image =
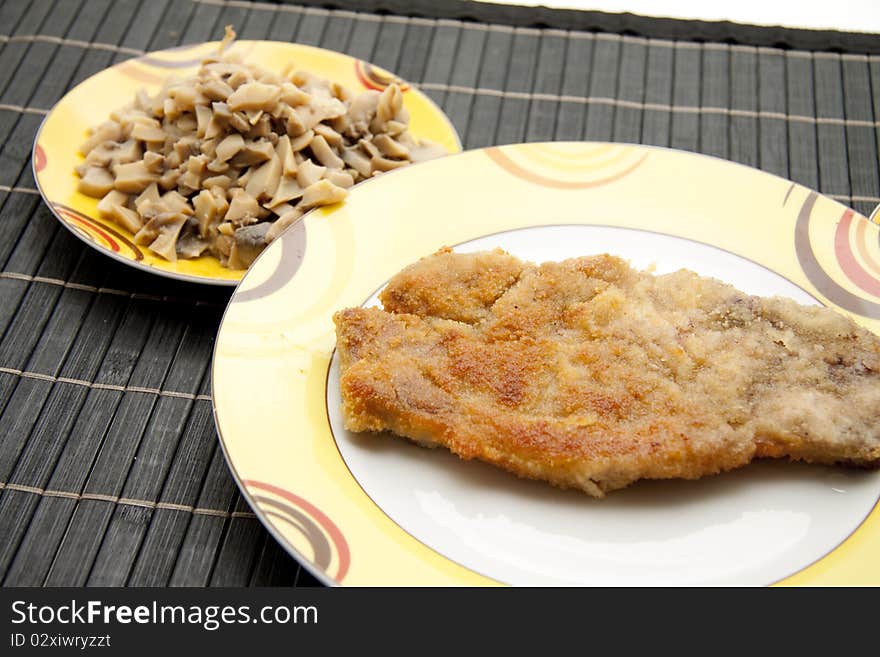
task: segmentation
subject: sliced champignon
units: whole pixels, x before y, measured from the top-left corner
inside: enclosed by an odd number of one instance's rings
[[[282,216],[287,213],[296,210],[295,206],[289,202],[285,203],[282,203],[272,206],[271,210],[276,216],[276,218]],[[267,204],[263,206],[269,209]],[[270,223],[274,220],[273,219],[269,219]]]
[[[181,213],[187,215],[192,215],[193,211],[186,197],[177,192],[172,190],[167,192],[161,196],[161,202],[169,211]]]
[[[186,162],[186,167],[188,171],[200,174],[205,171],[208,160],[208,156],[204,155],[191,155]]]
[[[293,208],[285,212],[275,221],[271,225],[266,234],[266,242],[269,243],[281,234],[285,229],[291,225],[302,216],[303,212],[300,208]]]
[[[175,169],[180,166],[182,162],[182,158],[177,152],[172,150],[169,154],[165,156],[164,161],[164,166],[166,170],[171,169]]]
[[[239,228],[233,234],[234,241],[229,255],[230,267],[237,268],[247,268],[264,248],[267,244],[266,235],[271,226],[268,222]]]
[[[217,223],[218,219],[224,216],[229,206],[224,194],[211,191],[205,189],[193,198],[194,215],[198,221],[198,232],[201,237],[208,237],[211,227]]]
[[[350,90],[337,82],[330,82],[329,88],[332,96],[347,104],[350,103],[354,96]]]
[[[217,145],[215,151],[215,160],[222,163],[228,161],[244,148],[244,140],[242,136],[236,132],[223,138]]]
[[[256,82],[244,82],[225,100],[228,106],[233,112],[241,110],[259,110],[268,111],[276,104],[281,94],[281,90],[278,86]],[[234,86],[231,79],[230,86]]]
[[[168,96],[173,99],[177,107],[184,112],[192,112],[198,103],[202,103],[207,100],[197,87],[181,81],[181,83],[168,87]]]
[[[299,165],[296,176],[298,184],[304,189],[309,187],[319,181],[324,175],[327,169],[326,167],[317,165],[310,160],[306,160]]]
[[[333,150],[329,145],[323,136],[316,135],[309,146],[316,159],[323,165],[331,169],[340,169],[344,168],[345,163]]]
[[[375,114],[369,124],[370,132],[375,135],[385,131],[387,122],[396,118],[402,109],[403,97],[397,84],[392,84],[385,88],[381,94],[378,101]]]
[[[165,142],[166,134],[161,125],[157,120],[146,117],[135,117],[131,123],[130,138],[137,139],[146,142]]]
[[[354,138],[359,137],[368,131],[371,122],[375,114],[381,94],[377,91],[373,90],[367,90],[356,97],[352,102],[349,108],[348,115],[349,122],[348,126],[344,132],[345,135]]]
[[[221,262],[224,266],[229,267],[228,258],[234,241],[232,237],[221,234],[219,234],[214,240],[211,246],[211,251]]]
[[[244,112],[249,124],[252,126],[256,125],[264,115],[264,110],[245,110]]]
[[[386,87],[383,91],[377,104],[376,117],[383,123],[393,119],[399,114],[403,107],[403,95],[398,85],[395,83]]]
[[[376,157],[381,157],[381,153],[377,147],[370,141],[366,139],[359,139],[358,144],[364,153],[365,152],[370,158]]]
[[[249,218],[256,218],[261,214],[262,210],[259,204],[255,198],[243,190],[239,190],[230,201],[228,209],[224,216],[225,222],[245,222]]]
[[[218,77],[212,77],[201,84],[199,90],[206,98],[212,101],[222,102],[235,92],[228,84]]]
[[[84,176],[89,167],[107,168],[110,164],[110,154],[104,150],[99,150],[100,147],[91,151],[80,164],[77,165],[73,168],[80,177]]]
[[[307,209],[321,205],[328,205],[342,201],[348,194],[347,190],[332,183],[331,181],[325,179],[314,183],[305,189],[299,207]]]
[[[445,149],[440,145],[430,142],[420,142],[417,146],[409,149],[410,156],[410,160],[414,163],[422,162],[441,157],[446,154]]]
[[[285,175],[281,178],[272,198],[264,207],[274,211],[277,215],[279,211],[276,206],[301,198],[303,194],[303,189],[297,181],[296,176]]]
[[[115,177],[114,186],[117,190],[128,193],[140,193],[150,184],[158,180],[158,176],[147,168],[143,161],[113,165],[113,173]]]
[[[304,105],[309,103],[311,99],[309,95],[294,84],[290,82],[283,82],[281,85],[281,91],[279,99],[282,103],[293,106]]]
[[[106,169],[102,167],[91,166],[86,169],[79,182],[77,190],[91,197],[100,198],[104,196],[114,189],[114,179],[112,174]]]
[[[186,215],[175,213],[168,213],[158,216],[165,218],[158,227],[158,235],[153,241],[149,243],[149,248],[169,261],[173,262],[177,262],[177,254],[176,245],[178,238],[180,232],[187,219]]]
[[[175,126],[181,133],[186,134],[195,132],[197,128],[197,121],[194,115],[188,113],[180,116],[175,122]]]
[[[308,131],[311,132],[303,122],[300,116],[293,107],[288,107],[284,115],[286,119],[285,130],[288,135],[292,137],[297,137],[302,135]]]
[[[111,164],[116,165],[134,162],[142,158],[143,154],[143,149],[137,141],[132,139],[128,139],[123,142],[113,144],[108,146],[108,150]]]
[[[253,172],[245,188],[247,194],[258,200],[268,200],[273,196],[279,184],[282,171],[281,161],[277,153],[273,153],[272,157]]]
[[[134,233],[140,230],[143,224],[137,212],[126,207],[128,200],[128,195],[116,190],[110,190],[101,200],[97,205],[98,215],[115,221],[128,230]]]
[[[159,202],[160,198],[157,183],[150,183],[134,201],[135,209],[140,215],[144,215],[150,205]]]
[[[227,189],[231,187],[234,181],[230,176],[221,174],[203,178],[202,183],[203,188],[219,187],[223,189]]]
[[[323,124],[328,126],[341,135],[346,136],[355,132],[354,128],[352,128],[350,115],[348,113],[344,115],[331,120]],[[345,144],[343,141],[343,147]]]
[[[101,200],[96,206],[100,216],[105,217],[113,217],[113,206],[126,206],[128,199],[128,195],[122,192],[115,190],[110,190]]]
[[[161,173],[165,160],[164,156],[159,153],[149,151],[144,154],[143,161],[145,167],[152,173],[157,174]]]
[[[250,125],[246,116],[243,111],[237,111],[231,113],[227,120],[229,127],[241,133],[245,133],[250,129]]]
[[[263,138],[273,143],[277,140],[277,134],[273,133],[272,122],[268,114],[262,114],[256,122],[246,133],[246,136],[250,139],[256,139]]]
[[[89,136],[85,142],[81,145],[80,150],[83,154],[87,154],[97,146],[109,141],[114,142],[119,141],[122,137],[122,127],[118,122],[110,120],[101,124],[91,131]]]
[[[317,102],[312,103],[310,106],[313,112],[318,118],[319,122],[334,119],[345,115],[348,110],[347,106],[340,100],[330,95],[326,95]]]
[[[162,228],[170,224],[172,225],[180,221],[180,228],[186,220],[185,216],[178,213],[168,212],[157,212],[152,216],[134,236],[134,243],[141,245],[149,245],[159,237]]]
[[[258,140],[245,142],[244,147],[236,154],[232,160],[232,165],[236,167],[243,167],[264,162],[270,159],[274,154],[274,148],[271,143],[265,140]]]
[[[408,116],[399,87],[392,84],[382,92],[371,90],[355,95],[339,84],[290,68],[282,76],[246,64],[241,53],[223,52],[207,56],[195,75],[169,81],[153,96],[140,89],[131,104],[110,113],[110,120],[95,128],[81,147],[85,159],[76,165],[80,191],[100,199],[99,212],[134,233],[136,241],[169,260],[212,254],[228,267],[246,267],[267,243],[311,208],[339,202],[355,183],[416,160],[442,154],[442,149],[416,141],[408,132]],[[229,29],[223,43],[228,44],[235,34]]]
[[[178,168],[169,168],[158,178],[158,186],[164,190],[171,190],[176,188],[181,175],[181,173]]]
[[[216,154],[217,141],[215,137],[215,139],[206,139],[201,141],[200,146],[200,150],[202,154],[206,155],[210,158],[213,158]]]
[[[179,238],[175,248],[177,258],[188,259],[198,257],[207,250],[209,246],[209,242],[194,234],[188,234]]]
[[[407,123],[397,120],[390,120],[385,123],[385,128],[384,133],[392,137],[397,137],[406,133],[407,129]]]
[[[187,169],[179,178],[177,188],[180,193],[190,194],[200,189],[201,185],[201,174]]]
[[[195,153],[199,150],[198,142],[194,136],[186,136],[174,141],[173,147],[173,152],[177,154],[181,163],[191,155]]]
[[[207,168],[208,172],[209,171],[216,174],[222,174],[226,172],[230,169],[229,163],[221,161],[215,159],[208,163]]]
[[[369,157],[365,156],[358,148],[348,148],[343,150],[342,159],[348,166],[357,171],[359,175],[365,178],[372,174],[372,166]]]
[[[207,139],[213,139],[223,134],[224,130],[224,121],[220,118],[216,112],[214,112],[211,117],[210,121],[205,129],[204,136]]]
[[[315,135],[315,131],[309,130],[299,135],[290,139],[291,147],[291,151],[295,153],[305,149],[311,142]]]
[[[296,134],[312,130],[322,119],[321,115],[310,105],[294,107],[290,114],[288,125],[291,121],[295,121],[296,130]]]
[[[393,160],[380,156],[376,156],[370,159],[375,174],[377,172],[386,172],[395,169],[407,166],[410,162],[399,160]]]
[[[221,53],[228,49],[237,36],[235,31],[231,25],[226,25],[224,29],[224,36],[221,41],[219,50]]]
[[[329,145],[335,149],[340,148],[344,145],[344,140],[341,134],[325,123],[319,123],[314,128],[315,134],[324,138]]]
[[[256,168],[252,167],[246,170],[238,176],[235,187],[231,189],[229,194],[231,198],[234,193],[236,188],[242,189],[246,188],[247,184],[255,169]]]
[[[399,142],[395,140],[386,134],[380,134],[373,138],[372,142],[378,149],[383,156],[395,159],[409,159],[409,149]]]
[[[204,138],[208,126],[213,116],[212,110],[206,105],[195,105],[196,125],[196,136],[199,138]]]
[[[130,232],[135,233],[141,229],[143,225],[143,222],[137,212],[121,205],[114,207],[113,217],[119,224]]]
[[[344,188],[348,188],[354,185],[354,177],[346,171],[328,169],[328,170],[325,174],[325,178],[337,186]]]
[[[232,88],[236,90],[241,86],[251,81],[252,77],[247,70],[240,66],[232,65],[232,73],[227,78],[227,82]]]
[[[298,168],[292,148],[289,136],[285,134],[279,138],[275,146],[275,151],[281,163],[281,171],[282,175],[295,174]]]

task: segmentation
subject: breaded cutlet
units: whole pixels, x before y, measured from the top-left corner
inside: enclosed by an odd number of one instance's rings
[[[876,467],[880,462],[880,339],[845,317],[827,308],[800,305],[788,299],[750,296],[725,283],[684,270],[658,276],[635,270],[617,256],[599,255],[534,265],[500,251],[458,254],[446,249],[412,264],[393,278],[380,296],[384,308],[349,308],[335,314],[345,426],[352,431],[389,431],[425,445],[444,446],[462,458],[483,460],[522,476],[582,490],[597,497],[641,479],[696,478],[744,466],[756,457],[774,457],[818,463]]]

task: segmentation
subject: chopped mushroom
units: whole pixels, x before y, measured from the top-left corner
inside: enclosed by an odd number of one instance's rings
[[[331,169],[340,169],[344,168],[345,163],[333,150],[323,136],[316,135],[310,144],[310,148],[316,159],[322,164]]]
[[[343,188],[348,188],[354,185],[354,178],[348,171],[328,170],[325,175],[326,179],[336,185]]]
[[[281,88],[277,85],[266,84],[259,82],[253,82],[240,85],[227,99],[227,104],[230,110],[234,111],[241,110],[258,110],[269,111],[274,107],[281,94]]]
[[[100,197],[105,195],[109,192],[114,189],[114,179],[111,173],[103,167],[91,166],[87,168],[78,185],[78,190],[86,195],[94,197]]]
[[[243,227],[236,230],[234,234],[234,241],[229,258],[237,268],[245,268],[249,266],[266,245],[266,235],[272,224],[265,222],[264,223]]]
[[[167,218],[159,229],[159,233],[155,240],[149,244],[149,248],[160,255],[173,262],[177,260],[177,255],[176,244],[181,230],[186,221],[186,216],[181,214],[170,213],[159,216]]]
[[[116,190],[110,190],[102,199],[97,206],[98,211],[100,216],[115,220],[121,225],[132,232],[136,232],[142,228],[143,224],[137,212],[125,207],[129,197],[125,194]]]
[[[373,143],[385,157],[403,160],[409,158],[409,150],[400,143],[396,141],[391,137],[385,134],[374,136]]]
[[[254,223],[249,221],[249,218],[254,218],[260,213],[260,206],[256,199],[245,191],[241,190],[232,198],[224,218],[225,222]]]
[[[332,183],[330,180],[325,179],[314,183],[305,189],[303,195],[300,206],[305,209],[315,207],[321,205],[328,205],[342,201],[348,194],[347,190]]]
[[[188,234],[178,239],[176,246],[176,256],[179,258],[188,259],[198,257],[209,247],[209,242],[193,234]]]
[[[267,242],[271,242],[273,240],[298,219],[302,216],[302,210],[298,208],[294,208],[281,215],[282,216],[273,223],[267,232],[266,237]]]
[[[253,172],[247,184],[246,189],[247,194],[257,199],[267,199],[272,198],[279,184],[282,171],[281,159],[274,152],[272,157]]]
[[[220,162],[225,162],[229,160],[244,148],[244,140],[242,136],[236,132],[227,136],[221,141],[217,145],[215,149],[215,161]]]
[[[230,268],[247,267],[262,249],[310,208],[342,201],[350,187],[379,173],[445,153],[439,145],[417,141],[409,133],[403,92],[395,83],[380,91],[368,90],[356,95],[338,84],[302,71],[286,71],[278,74],[246,64],[240,56],[226,51],[236,34],[228,27],[219,54],[208,56],[194,75],[169,81],[154,96],[139,90],[131,104],[110,113],[109,119],[92,130],[81,147],[84,158],[75,168],[80,192],[100,199],[97,212],[134,234],[134,241],[171,261],[210,254]]]
[[[115,177],[114,185],[117,190],[129,193],[140,193],[150,184],[158,180],[158,176],[149,170],[143,160],[140,161],[115,165],[113,168],[113,173]]]
[[[307,188],[320,180],[326,172],[327,168],[313,163],[311,160],[306,160],[299,165],[296,176],[298,184],[303,188]]]
[[[158,192],[158,187],[156,183],[151,183],[134,201],[135,208],[139,214],[143,215],[147,212],[149,205],[156,203],[160,200],[160,196]]]
[[[278,214],[277,206],[283,203],[288,203],[293,200],[301,198],[303,194],[303,189],[298,182],[296,177],[289,176],[285,175],[280,181],[271,200],[265,206]]]

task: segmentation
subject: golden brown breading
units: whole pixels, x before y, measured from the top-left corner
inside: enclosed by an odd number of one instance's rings
[[[352,431],[390,431],[424,444],[445,446],[464,459],[478,458],[523,476],[583,490],[597,497],[643,478],[695,478],[739,467],[756,457],[783,457],[817,463],[880,464],[880,339],[830,309],[803,306],[786,299],[749,296],[724,283],[683,270],[659,277],[632,269],[620,258],[604,255],[533,265],[502,252],[457,254],[445,249],[412,265],[395,276],[380,296],[385,308],[351,308],[335,314],[345,426]]]

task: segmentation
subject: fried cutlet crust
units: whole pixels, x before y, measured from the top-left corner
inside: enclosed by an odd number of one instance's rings
[[[844,317],[826,308],[802,306],[788,299],[748,296],[727,284],[683,270],[660,276],[634,270],[618,257],[602,255],[534,265],[499,251],[461,255],[445,249],[402,270],[379,296],[385,308],[350,308],[335,314],[345,426],[352,431],[390,431],[425,445],[442,445],[465,459],[478,458],[522,476],[580,489],[597,497],[641,479],[696,478],[743,466],[756,457],[781,457],[823,464],[880,465],[880,339]]]

